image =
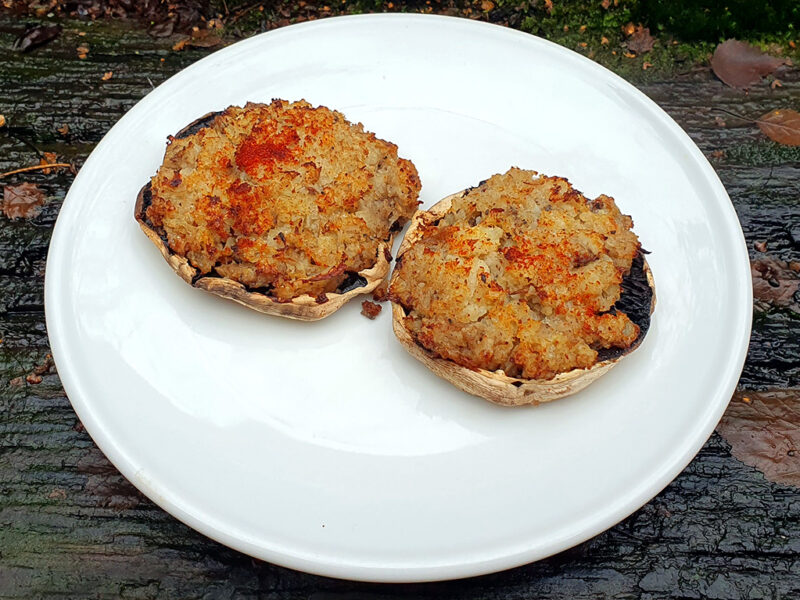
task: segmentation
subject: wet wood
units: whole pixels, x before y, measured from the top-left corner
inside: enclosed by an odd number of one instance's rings
[[[624,522],[583,545],[549,559],[503,573],[448,583],[394,586],[360,584],[310,576],[254,560],[202,537],[153,505],[113,469],[81,427],[47,358],[49,350],[43,315],[43,280],[49,236],[72,175],[63,170],[54,173],[32,172],[8,177],[3,183],[36,182],[48,200],[34,219],[12,221],[0,216],[0,598],[311,598],[318,600],[353,598],[666,598],[800,598],[800,494],[796,488],[770,483],[760,472],[735,460],[727,443],[715,434],[688,468],[656,498]],[[60,161],[80,164],[117,119],[159,83],[208,52],[201,49],[171,52],[172,39],[154,40],[124,25],[66,23],[60,38],[28,54],[0,51],[0,111],[8,122],[0,131],[0,173],[39,163],[39,152],[56,152]],[[725,87],[706,70],[647,84],[641,88],[685,128],[715,166],[739,214],[753,258],[768,256],[788,262],[800,260],[800,150],[768,143],[756,127],[713,109],[723,109],[753,119],[776,107],[800,105],[800,78],[796,69],[783,76],[780,90],[758,85],[748,94]],[[795,303],[756,311],[750,351],[739,387],[744,390],[789,390],[800,388],[800,307]],[[20,24],[0,15],[0,47],[9,48]],[[84,60],[79,59],[75,48],[84,43],[91,49]],[[114,78],[102,81],[109,70]]]

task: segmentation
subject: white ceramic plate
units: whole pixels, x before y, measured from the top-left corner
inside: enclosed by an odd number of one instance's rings
[[[614,74],[559,46],[505,28],[451,18],[403,15],[335,18],[281,29],[230,46],[191,66],[151,92],[112,128],[82,168],[64,203],[51,243],[46,282],[47,324],[59,373],[73,406],[96,443],[134,485],[175,517],[224,544],[273,563],[335,577],[387,581],[435,580],[487,573],[540,559],[590,538],[634,512],[673,479],[699,450],[723,412],[742,368],[750,329],[751,295],[747,255],[736,215],[715,173],[684,132],[652,102]],[[652,328],[641,347],[609,374],[576,396],[536,408],[508,409],[465,395],[426,370],[394,341],[386,308],[375,323],[362,317],[356,301],[320,323],[303,323],[265,316],[187,286],[170,269],[133,220],[133,199],[162,160],[166,136],[208,111],[277,97],[332,106],[395,144],[420,170],[425,205],[514,165],[565,176],[588,195],[611,194],[633,219],[654,271],[659,301]]]

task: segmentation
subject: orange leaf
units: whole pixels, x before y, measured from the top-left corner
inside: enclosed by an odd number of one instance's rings
[[[56,164],[58,161],[56,153],[50,152],[43,152],[43,156],[40,160],[39,165],[45,166],[46,165]],[[46,169],[41,170],[45,174],[50,174],[52,171],[52,169]]]
[[[783,110],[777,109],[766,114],[757,120],[757,123],[762,132],[774,141],[784,145],[795,146],[800,146],[800,113],[790,109]]]

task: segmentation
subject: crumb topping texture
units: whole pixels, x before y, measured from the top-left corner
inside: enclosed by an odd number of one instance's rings
[[[145,213],[149,221],[163,232],[172,251],[186,258],[201,274],[227,277],[285,302],[304,294],[315,296],[334,291],[352,275],[375,265],[379,245],[411,217],[417,206],[420,183],[414,164],[397,156],[397,147],[364,130],[361,124],[350,124],[341,113],[306,103],[276,100],[271,103],[228,108],[194,134],[170,140],[163,163],[151,181],[152,202]]]
[[[589,201],[563,178],[538,176],[535,172],[513,168],[503,175],[495,175],[454,202],[443,218],[421,225],[421,237],[399,258],[390,288],[390,297],[406,310],[405,325],[419,344],[435,354],[472,369],[501,370],[509,376],[530,379],[549,379],[560,373],[594,365],[600,348],[627,348],[636,341],[640,329],[625,314],[612,308],[621,295],[620,283],[641,248],[630,217],[622,214],[611,197],[601,196]]]

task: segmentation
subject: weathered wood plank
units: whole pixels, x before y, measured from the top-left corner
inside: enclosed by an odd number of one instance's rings
[[[667,598],[800,598],[800,497],[796,489],[771,483],[758,472],[734,459],[726,442],[715,435],[685,471],[655,499],[618,526],[592,540],[558,556],[508,572],[464,581],[424,585],[386,586],[350,583],[306,575],[257,561],[212,542],[176,521],[141,495],[114,470],[81,427],[54,372],[43,373],[41,383],[29,384],[24,377],[46,362],[49,350],[42,309],[44,263],[51,230],[72,176],[65,172],[54,174],[33,173],[8,180],[37,182],[49,198],[39,217],[11,222],[0,215],[0,584],[0,598],[94,597],[125,598],[450,598]],[[154,86],[207,52],[170,52],[171,41],[154,41],[130,27],[68,23],[60,39],[28,55],[0,52],[0,111],[10,122],[0,133],[0,171],[38,162],[37,151],[53,151],[80,164],[113,123]],[[767,254],[788,261],[800,259],[800,151],[765,142],[755,126],[710,109],[720,108],[751,118],[800,100],[800,77],[790,73],[780,91],[761,86],[747,94],[726,88],[705,71],[648,84],[641,88],[679,122],[712,160],[740,216],[753,258],[755,242],[767,242]],[[800,315],[784,308],[756,314],[750,351],[740,385],[747,389],[800,387]],[[7,47],[14,35],[5,32],[16,24],[0,16],[0,47]],[[74,49],[83,42],[91,47],[87,60],[79,60]],[[115,72],[110,82],[99,81],[105,71]],[[56,131],[66,123],[68,134]]]

